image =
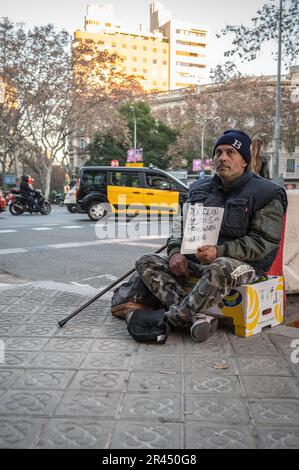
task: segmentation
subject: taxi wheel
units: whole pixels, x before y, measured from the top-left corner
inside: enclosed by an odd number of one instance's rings
[[[67,205],[66,207],[69,212],[72,213],[76,213],[76,206],[74,205]]]
[[[108,216],[109,212],[109,206],[107,203],[101,202],[97,201],[99,202],[95,202],[91,203],[88,209],[87,213],[89,217],[92,221],[97,221],[102,219]]]

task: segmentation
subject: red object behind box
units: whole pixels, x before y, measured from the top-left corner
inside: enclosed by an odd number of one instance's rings
[[[282,276],[283,274],[283,257],[284,241],[285,235],[286,219],[286,215],[285,213],[283,220],[282,236],[281,239],[278,253],[268,272],[266,273],[269,275]]]

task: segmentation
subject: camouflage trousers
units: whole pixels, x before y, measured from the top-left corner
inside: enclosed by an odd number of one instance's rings
[[[167,316],[170,322],[175,326],[185,326],[192,322],[193,317],[200,312],[204,312],[208,308],[221,302],[224,297],[234,288],[243,284],[249,284],[255,282],[258,278],[254,269],[249,265],[245,263],[231,258],[223,257],[216,258],[213,262],[208,265],[201,265],[188,260],[188,265],[190,274],[189,278],[181,277],[177,277],[170,272],[169,267],[169,261],[167,255],[160,255],[150,254],[139,257],[136,262],[136,269],[143,281],[149,289],[161,302],[167,308]]]

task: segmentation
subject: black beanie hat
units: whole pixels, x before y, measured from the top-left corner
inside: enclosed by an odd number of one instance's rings
[[[222,144],[227,144],[233,146],[243,157],[249,165],[251,161],[251,152],[250,147],[252,142],[250,138],[247,134],[242,131],[231,129],[225,131],[223,135],[218,139],[215,145],[213,152],[213,156],[215,155],[215,151],[218,146]]]

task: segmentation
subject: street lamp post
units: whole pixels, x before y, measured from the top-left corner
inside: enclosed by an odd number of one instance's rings
[[[136,145],[137,131],[137,127],[135,111],[134,106],[130,106],[131,111],[132,111],[134,123],[134,149],[136,152]]]
[[[209,120],[205,122],[202,128],[201,143],[201,171],[204,171],[204,132],[207,125],[216,120],[220,119],[220,117],[216,116],[216,117]]]
[[[277,70],[276,93],[275,120],[275,126],[274,139],[275,147],[272,165],[272,178],[274,183],[279,184],[279,164],[280,142],[280,120],[281,98],[281,61],[282,39],[282,0],[280,0],[279,13],[279,27],[278,50],[278,61]]]

